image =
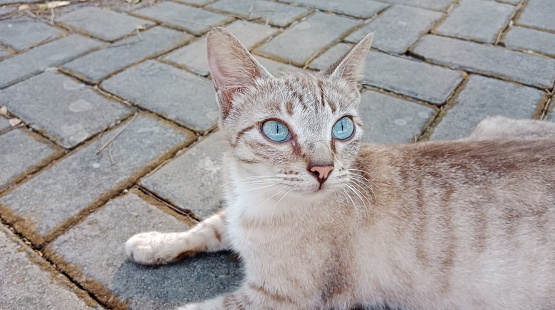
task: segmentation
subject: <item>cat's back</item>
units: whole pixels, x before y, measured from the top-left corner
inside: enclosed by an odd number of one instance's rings
[[[377,260],[387,262],[383,268],[398,276],[389,278],[385,285],[387,289],[405,296],[405,300],[396,305],[416,309],[458,309],[462,305],[471,305],[476,309],[545,309],[555,307],[555,136],[538,138],[465,140],[429,142],[394,146],[362,145],[356,166],[370,178],[376,218],[371,223],[377,227],[370,237],[388,241],[382,251],[387,257]],[[362,255],[373,255],[375,249],[361,250]],[[433,300],[421,298],[417,296],[436,296]]]

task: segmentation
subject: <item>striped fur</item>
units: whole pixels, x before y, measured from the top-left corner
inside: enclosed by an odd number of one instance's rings
[[[224,158],[223,173],[227,206],[225,210],[202,222],[188,232],[171,234],[147,233],[134,236],[126,244],[127,256],[141,264],[167,263],[202,251],[235,250],[245,264],[245,281],[238,291],[206,301],[184,306],[186,310],[244,310],[349,309],[357,305],[389,306],[404,309],[555,309],[555,125],[536,121],[516,121],[500,118],[489,119],[481,123],[470,137],[462,140],[391,146],[361,144],[362,124],[357,110],[360,98],[356,82],[372,37],[367,37],[329,70],[321,74],[295,74],[272,78],[227,31],[216,29],[209,36],[209,59],[221,110],[220,126],[229,146]],[[272,143],[261,134],[260,125],[267,119],[279,119],[292,131],[292,139],[284,143]],[[344,115],[352,117],[356,125],[355,136],[345,141],[335,141],[331,135],[331,126]],[[308,170],[310,163],[331,163],[335,167],[321,189],[317,180]]]

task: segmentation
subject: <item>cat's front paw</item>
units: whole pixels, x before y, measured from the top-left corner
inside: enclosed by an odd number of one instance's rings
[[[147,232],[134,235],[125,243],[125,249],[127,257],[133,261],[140,264],[147,265],[165,264],[171,261],[174,257],[172,256],[164,255],[164,236],[165,234],[157,232]]]

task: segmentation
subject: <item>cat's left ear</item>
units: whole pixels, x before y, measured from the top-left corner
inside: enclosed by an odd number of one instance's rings
[[[345,55],[329,68],[324,73],[332,78],[340,78],[346,80],[351,83],[356,87],[356,84],[363,78],[365,59],[371,46],[374,37],[373,33],[369,33],[360,41]]]

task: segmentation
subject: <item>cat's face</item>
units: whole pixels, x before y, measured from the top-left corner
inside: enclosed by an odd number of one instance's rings
[[[217,93],[218,102],[221,110],[220,127],[230,143],[237,168],[246,179],[259,184],[271,183],[278,186],[282,192],[293,196],[322,195],[340,189],[347,184],[351,175],[348,170],[358,153],[363,130],[358,111],[360,96],[356,82],[372,38],[366,38],[327,72],[320,74],[292,74],[274,78],[251,57],[245,49],[226,31],[220,28],[209,34],[209,62]]]

